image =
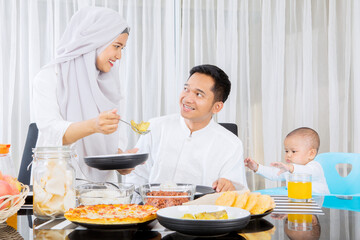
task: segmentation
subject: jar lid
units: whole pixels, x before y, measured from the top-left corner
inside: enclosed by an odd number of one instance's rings
[[[0,154],[5,154],[9,153],[9,149],[11,145],[9,144],[0,144]]]
[[[60,153],[58,152],[69,153],[67,152],[71,153],[72,151],[70,147],[68,146],[60,146],[56,147],[39,147],[33,148],[33,153]]]

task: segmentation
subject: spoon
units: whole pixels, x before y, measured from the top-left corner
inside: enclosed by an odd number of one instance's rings
[[[131,127],[132,129],[132,130],[141,135],[145,135],[151,131],[149,130],[143,131],[134,126],[127,122],[121,119],[119,120],[124,123],[125,123]]]

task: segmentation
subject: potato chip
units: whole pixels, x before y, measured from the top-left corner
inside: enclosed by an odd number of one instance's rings
[[[238,194],[236,192],[230,191],[226,191],[228,192],[224,192],[218,199],[217,197],[215,204],[218,205],[223,206],[227,206],[231,207],[234,203]]]
[[[272,198],[268,195],[259,195],[257,199],[257,201],[253,208],[250,211],[251,214],[261,214],[270,209],[272,202],[271,203]]]
[[[237,196],[235,201],[233,205],[231,206],[233,207],[242,208],[242,210],[245,206],[246,205],[249,194],[249,192],[246,192]]]
[[[244,209],[250,212],[250,211],[255,205],[260,194],[256,193],[250,193],[248,198]]]

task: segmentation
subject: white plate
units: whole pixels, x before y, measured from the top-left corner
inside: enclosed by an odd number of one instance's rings
[[[232,232],[236,232],[242,229],[249,223],[250,219],[250,214],[248,211],[238,208],[221,206],[211,205],[185,205],[183,206],[176,206],[165,208],[158,210],[157,215],[159,223],[168,229],[189,235],[202,236],[212,236],[226,234]],[[187,213],[194,214],[202,212],[211,212],[220,211],[225,209],[228,215],[229,219],[215,220],[207,220],[185,219],[180,218]]]

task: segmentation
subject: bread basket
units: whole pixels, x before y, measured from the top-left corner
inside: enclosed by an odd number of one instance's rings
[[[0,208],[9,204],[10,202],[10,205],[5,208],[0,210],[0,223],[2,223],[6,221],[8,217],[9,217],[15,214],[21,207],[25,202],[25,198],[26,198],[29,192],[29,186],[20,183],[21,185],[21,190],[19,194],[17,195],[8,195],[0,196]],[[1,200],[5,200],[2,203]]]

